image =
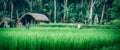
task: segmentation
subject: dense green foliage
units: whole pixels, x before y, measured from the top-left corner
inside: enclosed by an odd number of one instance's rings
[[[119,2],[120,4],[120,0],[115,0],[113,3],[113,7],[111,9],[111,15],[113,19],[120,19],[120,6]]]
[[[0,17],[10,17],[10,14],[12,18],[17,19],[18,17],[18,19],[24,14],[29,12],[38,13],[39,13],[47,15],[50,20],[50,22],[54,22],[55,21],[54,18],[54,8],[55,10],[54,6],[55,6],[54,4],[54,0],[19,0],[21,1],[17,0],[1,0],[0,5]],[[56,9],[57,9],[55,14],[56,14],[57,17],[55,18],[57,19],[56,22],[73,22],[71,23],[80,22],[85,23],[86,20],[88,22],[90,15],[90,8],[92,3],[91,2],[92,0],[67,0],[67,2],[64,1],[66,0],[56,0]],[[110,21],[110,17],[112,16],[109,16],[110,12],[109,14],[109,10],[112,6],[113,0],[94,0],[95,4],[92,8],[93,8],[93,12],[92,14],[93,18],[92,16],[93,20],[91,21],[94,21],[95,14],[96,16],[97,14],[99,18],[99,22],[100,24],[100,20],[107,20],[108,23]],[[115,7],[120,7],[116,5],[115,5]],[[113,12],[112,14],[116,14],[116,11],[115,13]],[[12,7],[13,5],[13,9]],[[119,5],[119,2],[118,3]]]
[[[120,1],[120,0],[115,0],[113,3],[113,7],[111,9],[111,18],[112,16],[111,25],[112,25],[116,26],[120,28],[120,3],[119,5]]]
[[[118,27],[119,29],[120,27],[120,19],[114,19],[116,20],[112,20],[110,23],[110,24]]]
[[[30,29],[20,28],[0,28],[0,50],[112,50],[110,49],[114,50],[118,50],[120,49],[120,45],[119,41],[120,43],[119,37],[120,39],[120,33],[119,35],[120,30],[116,29],[81,29],[66,27],[31,27]]]

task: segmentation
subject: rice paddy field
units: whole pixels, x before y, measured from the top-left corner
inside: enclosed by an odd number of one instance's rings
[[[78,29],[74,27],[30,27],[30,29],[26,29],[23,27],[21,28],[0,28],[0,50],[120,50],[120,29],[96,29],[92,28],[86,29]]]

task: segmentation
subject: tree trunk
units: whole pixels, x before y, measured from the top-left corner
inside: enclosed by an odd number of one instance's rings
[[[10,21],[11,19],[10,25],[11,29],[13,27],[15,27],[13,20],[12,22],[13,18],[12,20],[13,17],[14,7],[12,0],[11,3],[11,16]]]
[[[56,0],[54,0],[54,23],[56,23]]]
[[[19,17],[18,10],[16,10],[17,20],[19,20]]]
[[[79,14],[81,15],[78,15],[82,18],[81,22],[84,22],[84,19],[82,9]],[[81,7],[83,7],[83,0],[81,2]]]
[[[68,13],[66,9],[67,7],[67,0],[64,0],[64,16],[63,20],[66,20],[67,14]]]
[[[51,18],[52,10],[50,8],[49,17],[49,22],[52,22],[52,16]]]
[[[83,7],[83,0],[81,2],[81,7]]]
[[[40,11],[42,11],[42,0],[40,0]]]
[[[4,12],[4,17],[6,17],[7,16],[6,9],[7,4],[8,0],[5,2],[4,3],[3,7],[4,5],[4,11],[3,14]]]
[[[31,3],[29,3],[30,5],[30,12],[32,12],[32,0],[28,1]]]
[[[91,0],[90,12],[89,23],[90,24],[94,23],[92,21],[93,10],[93,7],[95,3],[95,1]]]
[[[105,8],[105,2],[103,6],[102,14],[100,22],[102,25],[103,21],[104,14]]]
[[[11,21],[13,16],[13,11],[14,7],[13,2],[11,2]]]
[[[98,22],[98,15],[96,13],[94,20],[94,24],[98,24],[99,20]]]
[[[5,2],[4,3],[4,13],[6,10],[7,2],[8,0]]]

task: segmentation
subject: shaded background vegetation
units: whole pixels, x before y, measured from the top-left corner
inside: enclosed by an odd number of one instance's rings
[[[0,18],[4,17],[8,17],[15,20],[15,19],[17,20],[24,14],[30,12],[39,13],[47,15],[50,20],[50,22],[68,22],[73,23],[80,22],[85,23],[85,22],[89,24],[91,23],[89,23],[90,21],[93,25],[94,21],[94,18],[97,17],[98,17],[98,24],[104,24],[104,22],[111,22],[109,21],[114,20],[120,18],[120,6],[119,2],[120,2],[119,0],[1,0],[0,5]],[[56,10],[53,9],[57,8],[56,9]],[[54,15],[55,13],[56,15],[56,16]],[[56,6],[55,4],[56,1]],[[92,14],[91,12],[92,9]],[[54,12],[55,11],[57,12]]]

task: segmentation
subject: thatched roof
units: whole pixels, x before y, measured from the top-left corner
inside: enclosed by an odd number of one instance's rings
[[[21,18],[21,19],[28,16],[28,15],[32,17],[37,21],[49,21],[48,17],[46,15],[37,13],[28,13],[24,14]]]

